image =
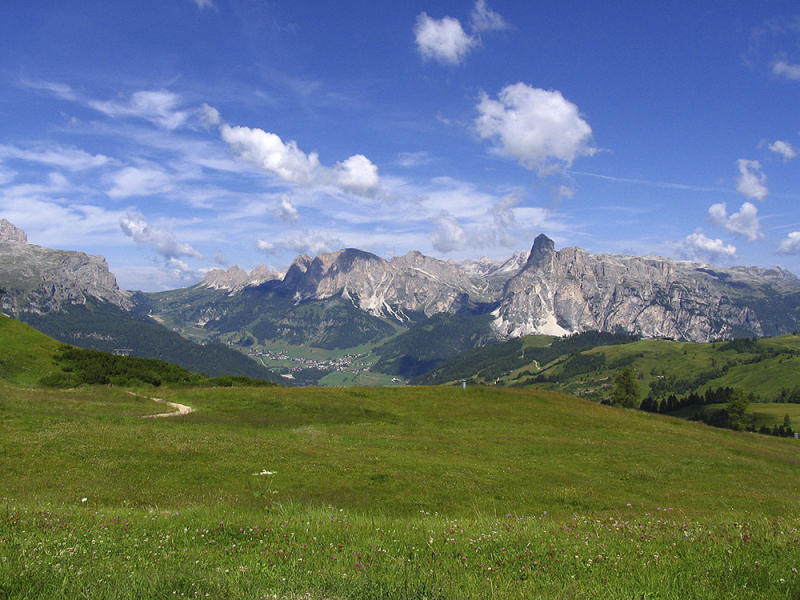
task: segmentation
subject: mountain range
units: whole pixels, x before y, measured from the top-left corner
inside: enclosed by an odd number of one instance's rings
[[[506,260],[443,261],[414,251],[388,260],[353,247],[313,257],[299,255],[283,274],[261,265],[249,273],[237,266],[209,271],[201,282],[187,288],[153,293],[122,291],[103,257],[45,248],[28,243],[24,233],[3,219],[0,223],[0,285],[3,310],[63,341],[106,350],[132,338],[113,322],[131,321],[126,331],[146,326],[209,345],[219,341],[255,357],[279,349],[304,348],[333,352],[356,348],[375,357],[384,373],[412,376],[466,349],[532,334],[563,336],[586,331],[622,332],[648,338],[667,338],[697,342],[740,337],[779,335],[797,330],[800,319],[800,279],[780,267],[765,269],[750,267],[717,268],[707,264],[656,257],[593,254],[575,246],[558,250],[546,235],[537,236],[529,253],[518,253]],[[261,371],[265,360],[248,361]],[[133,350],[143,355],[144,345]]]

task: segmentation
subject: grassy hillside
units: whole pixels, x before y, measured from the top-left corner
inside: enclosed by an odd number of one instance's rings
[[[266,500],[251,494],[252,474],[266,468],[281,474],[270,481],[278,496],[267,500],[295,501],[365,510],[377,507],[393,514],[412,514],[424,508],[458,517],[473,513],[476,501],[482,510],[531,514],[544,510],[565,516],[573,511],[612,512],[630,502],[638,506],[676,506],[686,515],[714,514],[724,508],[786,511],[798,504],[795,495],[785,495],[800,482],[800,447],[794,442],[728,432],[666,417],[615,409],[553,393],[506,390],[438,388],[306,390],[270,389],[215,389],[159,390],[161,398],[193,406],[196,412],[180,420],[155,424],[133,418],[111,419],[107,404],[94,408],[85,399],[100,392],[51,394],[47,404],[28,402],[28,391],[5,401],[4,436],[7,450],[0,459],[1,484],[7,496],[60,504],[91,492],[99,505],[160,506],[185,507],[196,503],[259,508]],[[77,478],[70,474],[90,456],[93,466]],[[59,429],[51,429],[56,412]],[[112,476],[124,470],[124,479]]]
[[[268,380],[276,382],[281,379],[254,360],[222,344],[211,344],[201,345],[190,341],[149,318],[120,309],[113,305],[96,301],[89,301],[84,305],[73,305],[58,313],[41,315],[21,312],[19,319],[52,337],[65,343],[85,348],[107,352],[120,348],[131,349],[134,356],[155,359],[177,364],[188,370],[213,376],[236,375]]]
[[[18,383],[37,383],[43,377],[49,375],[58,370],[52,357],[59,345],[57,341],[20,322],[0,314],[0,379]]]
[[[524,390],[475,388],[335,389],[306,388],[162,390],[161,398],[193,406],[197,412],[177,419],[140,419],[148,403],[116,389],[96,388],[65,392],[19,389],[5,384],[0,392],[0,483],[6,506],[0,513],[0,594],[6,597],[114,597],[123,589],[132,597],[184,596],[349,598],[714,597],[795,597],[800,590],[797,559],[800,554],[800,444],[790,440],[724,431],[673,418],[607,407],[554,393]]]

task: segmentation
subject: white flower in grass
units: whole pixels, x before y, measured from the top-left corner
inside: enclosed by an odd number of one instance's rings
[[[81,499],[81,503],[84,503],[88,501],[88,498],[85,497]]]

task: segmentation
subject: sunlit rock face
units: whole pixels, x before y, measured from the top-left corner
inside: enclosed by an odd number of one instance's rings
[[[5,220],[0,220],[0,285],[6,292],[0,296],[4,312],[30,312],[42,314],[73,304],[85,304],[89,297],[108,302],[125,309],[130,309],[129,295],[118,287],[115,276],[110,272],[105,257],[93,256],[79,252],[55,250],[28,243],[26,234]]]
[[[494,326],[500,336],[506,338],[530,334],[564,335],[589,330],[612,331],[619,329],[647,337],[663,337],[700,342],[743,335],[771,335],[790,332],[798,321],[798,297],[800,282],[790,273],[778,267],[770,270],[754,268],[715,269],[705,264],[672,260],[656,257],[634,257],[619,255],[595,255],[574,247],[556,251],[552,240],[541,234],[536,239],[528,261],[522,270],[507,282],[500,305],[495,312]]]

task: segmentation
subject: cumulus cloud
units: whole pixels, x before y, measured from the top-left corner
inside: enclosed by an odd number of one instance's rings
[[[714,204],[708,210],[710,224],[717,226],[722,226],[726,225],[728,220],[726,203],[720,203]]]
[[[132,196],[140,196],[151,195],[168,191],[173,188],[173,182],[171,176],[161,170],[153,168],[126,167],[112,174],[110,178],[113,185],[107,194],[113,198],[120,198]]]
[[[298,211],[291,201],[288,195],[282,195],[278,207],[275,211],[275,216],[282,221],[288,223],[293,223],[299,221],[299,216]]]
[[[365,156],[358,154],[351,157],[337,165],[335,171],[336,183],[342,189],[359,195],[370,196],[374,195],[378,191],[380,184],[380,180],[378,174],[378,168]]]
[[[749,202],[744,202],[739,211],[730,216],[725,226],[730,231],[746,237],[750,242],[765,237],[760,231],[760,224],[758,216],[758,210],[755,205]]]
[[[772,71],[774,75],[782,77],[791,80],[800,81],[800,65],[790,63],[784,60],[780,60],[773,63]]]
[[[800,254],[800,231],[789,233],[787,237],[783,240],[781,242],[777,251],[779,254],[792,255]]]
[[[179,128],[186,120],[189,115],[184,111],[176,110],[181,102],[180,96],[167,91],[160,91],[140,91],[133,94],[127,102],[89,100],[89,106],[111,117],[131,117],[145,119],[168,130]]]
[[[257,165],[272,174],[288,182],[309,186],[316,185],[320,186],[332,184],[343,191],[360,196],[374,197],[380,193],[380,180],[377,167],[365,155],[357,154],[339,163],[333,168],[322,166],[316,153],[305,154],[294,141],[284,142],[278,135],[259,129],[224,124],[221,128],[222,139],[228,143],[239,159]]]
[[[499,93],[498,100],[494,100],[483,94],[477,108],[480,114],[474,125],[481,138],[493,139],[501,155],[517,158],[524,167],[546,173],[569,167],[578,156],[591,156],[598,150],[591,145],[592,129],[581,116],[577,106],[564,98],[560,92],[535,88],[521,82],[506,87]]]
[[[509,25],[502,16],[490,9],[487,5],[485,0],[477,0],[471,15],[471,20],[472,30],[476,32],[499,30],[508,29]]]
[[[443,253],[448,253],[463,248],[468,242],[468,236],[462,227],[452,214],[446,211],[441,211],[435,220],[437,227],[431,238],[431,242],[433,247]]]
[[[73,172],[91,169],[109,164],[112,159],[101,154],[93,155],[76,148],[53,146],[45,148],[23,149],[8,145],[0,145],[0,159],[15,159],[44,164],[50,166],[61,167]]]
[[[780,154],[785,162],[796,157],[797,155],[797,149],[792,146],[789,142],[778,140],[773,143],[768,145],[768,149],[775,153]]]
[[[414,31],[417,48],[424,60],[432,59],[442,64],[449,65],[458,65],[463,63],[470,52],[481,44],[480,33],[506,29],[510,27],[503,17],[489,8],[485,0],[477,0],[470,16],[471,35],[467,33],[459,20],[453,17],[446,16],[441,19],[434,19],[423,12],[418,16]]]
[[[765,184],[766,182],[766,176],[761,170],[761,166],[760,162],[755,160],[739,159],[737,163],[740,174],[737,181],[737,190],[748,198],[763,201],[769,193],[769,191]]]
[[[459,20],[451,17],[445,17],[441,19],[433,19],[424,12],[417,16],[417,21],[414,31],[418,50],[425,60],[433,59],[443,64],[456,65],[461,64],[472,49],[479,43],[478,39],[467,34],[464,30]]]
[[[230,126],[226,124],[221,127],[222,139],[229,144],[240,159],[256,165],[286,181],[303,184],[308,184],[313,182],[320,167],[319,157],[316,153],[304,154],[293,140],[285,144],[278,135],[257,128],[253,129],[241,126]]]
[[[129,213],[125,216],[120,218],[119,223],[122,230],[125,234],[139,244],[150,246],[163,258],[167,261],[177,261],[182,256],[201,258],[201,254],[188,244],[178,242],[175,236],[170,230],[149,225],[142,214],[138,213]],[[180,264],[175,262],[172,266]]]
[[[758,216],[758,210],[756,206],[749,202],[744,202],[741,207],[740,210],[729,217],[727,214],[727,208],[725,203],[714,204],[709,209],[709,221],[714,225],[719,226],[723,226],[729,231],[745,237],[750,241],[754,241],[763,238],[764,234],[760,232],[760,222]]]
[[[721,259],[728,260],[735,258],[736,254],[736,248],[728,243],[727,245],[720,239],[711,239],[704,235],[701,230],[689,235],[684,241],[683,246],[684,253],[693,258],[701,258],[714,262]]]

